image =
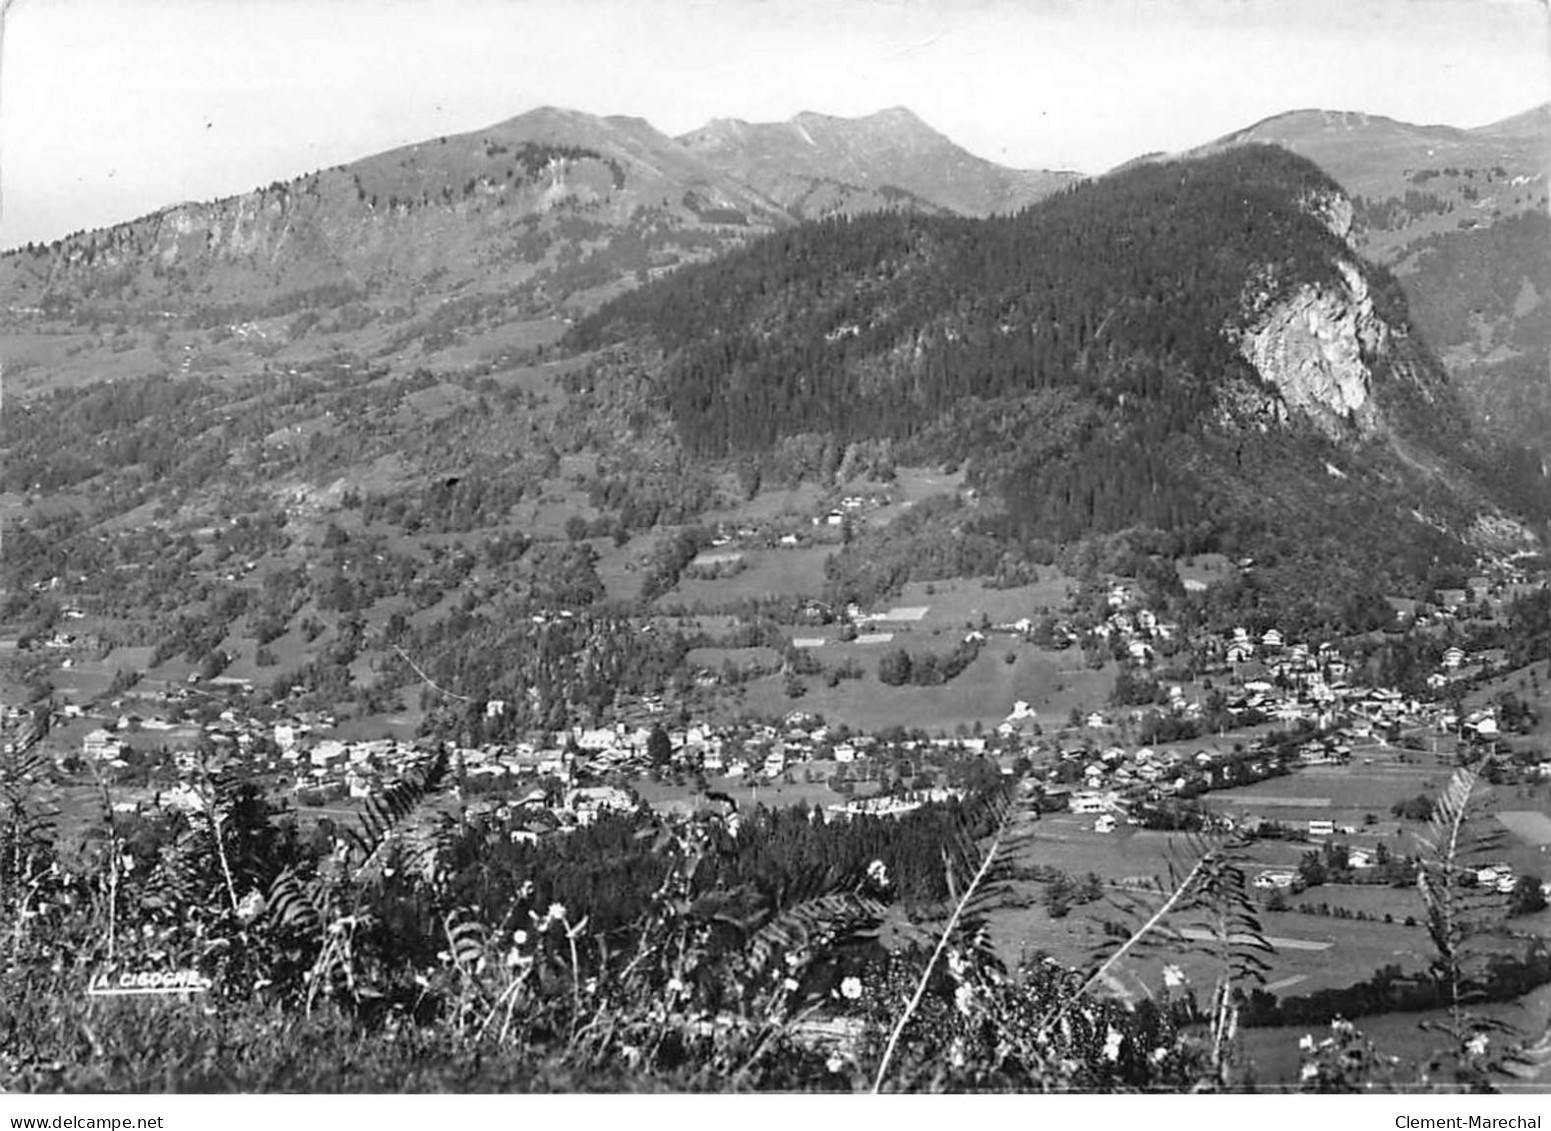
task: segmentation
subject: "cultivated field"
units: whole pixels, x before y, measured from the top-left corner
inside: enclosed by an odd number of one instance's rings
[[[694,606],[698,604],[712,608],[724,606],[740,601],[775,596],[781,597],[820,596],[825,584],[824,564],[838,546],[812,546],[741,551],[744,568],[731,576],[715,579],[685,578],[658,602],[663,606]]]
[[[994,726],[1006,718],[1017,701],[1028,701],[1046,726],[1063,725],[1072,707],[1097,705],[1106,699],[1115,678],[1112,666],[1096,671],[1058,667],[1058,658],[1069,660],[1070,654],[1044,653],[1030,645],[993,640],[965,671],[947,685],[888,687],[876,678],[878,658],[891,649],[948,651],[954,639],[898,633],[890,643],[876,645],[855,644],[818,649],[814,655],[828,666],[853,655],[864,670],[863,679],[843,681],[832,689],[816,676],[803,679],[807,691],[799,700],[787,697],[783,680],[775,675],[745,684],[740,702],[746,712],[774,716],[796,709],[822,714],[827,721],[875,731],[892,727],[919,728],[934,734],[954,734],[959,727]],[[1016,662],[1007,665],[1003,656],[1012,650]]]
[[[1503,811],[1496,814],[1497,820],[1516,836],[1527,844],[1536,848],[1543,848],[1551,843],[1551,817],[1544,812],[1519,810],[1517,811]]]

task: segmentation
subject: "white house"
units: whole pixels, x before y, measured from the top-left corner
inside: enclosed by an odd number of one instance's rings
[[[119,757],[124,746],[109,730],[99,728],[87,734],[83,739],[83,756],[91,760],[106,761]]]
[[[345,757],[347,749],[344,743],[336,740],[325,740],[317,745],[310,753],[310,761],[313,766],[323,768]]]
[[[1255,877],[1254,886],[1261,889],[1274,889],[1291,887],[1294,881],[1294,874],[1290,872],[1263,871]]]
[[[1112,793],[1102,793],[1094,790],[1072,792],[1068,800],[1069,809],[1072,813],[1085,815],[1105,813],[1113,810],[1116,805],[1116,795]]]

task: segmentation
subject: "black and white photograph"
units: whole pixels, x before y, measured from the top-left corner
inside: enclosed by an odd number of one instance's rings
[[[1142,1125],[1137,1096],[1199,1096],[1170,1117],[1419,1130],[1541,1128],[1551,1070],[1551,15],[1523,0],[0,0],[0,1115],[7,1127],[179,1131],[222,1121],[364,1122],[355,1107],[266,1107],[275,1097],[434,1093],[366,1108],[388,1124],[627,1115],[608,1095],[752,1096],[1040,1094],[1046,1116]],[[838,1098],[788,1117],[855,1120]],[[703,1108],[648,1109],[665,1126]]]

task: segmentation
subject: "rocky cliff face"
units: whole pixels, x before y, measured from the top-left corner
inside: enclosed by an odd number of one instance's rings
[[[1240,352],[1264,383],[1276,392],[1253,415],[1283,423],[1296,414],[1333,439],[1370,438],[1387,426],[1382,396],[1375,386],[1375,364],[1385,360],[1394,332],[1375,309],[1372,290],[1356,255],[1334,258],[1336,280],[1303,283],[1291,289],[1279,284],[1275,268],[1269,268],[1245,289],[1243,326],[1232,331]],[[1343,193],[1323,192],[1305,197],[1299,204],[1350,249],[1354,218],[1353,204]],[[1411,380],[1404,367],[1390,367],[1397,379]]]
[[[1367,360],[1383,351],[1390,335],[1389,327],[1376,315],[1366,280],[1357,266],[1344,260],[1337,262],[1343,282],[1334,289],[1306,283],[1289,296],[1269,304],[1239,339],[1239,350],[1263,381],[1275,388],[1288,409],[1300,413],[1333,439],[1353,435],[1367,438],[1380,429],[1383,420],[1373,389],[1373,374]]]
[[[1353,204],[1344,194],[1338,192],[1310,193],[1301,203],[1304,210],[1320,219],[1336,238],[1349,243],[1353,234],[1355,211]]]

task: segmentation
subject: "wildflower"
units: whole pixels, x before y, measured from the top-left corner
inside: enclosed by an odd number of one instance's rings
[[[1474,1056],[1479,1057],[1485,1055],[1490,1040],[1486,1034],[1482,1033],[1471,1038],[1466,1044],[1466,1049]]]
[[[799,984],[795,979],[788,977],[782,981],[782,988],[788,992],[794,992],[799,988]]]
[[[1311,1034],[1306,1034],[1300,1039],[1299,1046],[1300,1050],[1311,1052],[1315,1049],[1315,1042]]]
[[[1302,1066],[1300,1073],[1300,1080],[1305,1081],[1314,1080],[1319,1074],[1319,1068],[1317,1064],[1310,1063]]]
[[[1168,1057],[1169,1049],[1165,1046],[1160,1046],[1152,1050],[1149,1056],[1150,1062],[1155,1065],[1160,1064]]]
[[[950,972],[955,979],[961,979],[967,970],[969,964],[960,952],[956,950],[949,950],[947,961]]]
[[[962,1014],[969,1016],[974,1002],[974,990],[968,985],[960,984],[955,991],[955,1005]]]
[[[1175,989],[1187,984],[1187,979],[1181,967],[1177,965],[1171,964],[1164,967],[1163,972],[1164,983],[1167,988]]]
[[[838,1053],[832,1053],[826,1061],[826,1067],[829,1072],[834,1073],[840,1073],[844,1067],[845,1061]]]
[[[525,930],[519,929],[513,932],[513,943],[517,946],[525,945],[528,941],[529,936]]]
[[[237,918],[244,923],[251,922],[261,914],[265,908],[265,901],[263,896],[258,890],[253,890],[241,901],[236,909]]]
[[[1115,1063],[1118,1059],[1121,1047],[1123,1043],[1123,1035],[1117,1030],[1112,1027],[1108,1030],[1102,1055],[1108,1060]]]
[[[666,986],[667,991],[671,994],[678,994],[684,992],[685,986],[683,982],[676,977],[669,979]]]
[[[951,1066],[956,1069],[962,1069],[967,1062],[962,1038],[956,1037],[950,1045],[949,1058]]]
[[[557,902],[552,902],[550,905],[546,914],[546,918],[552,921],[564,921],[567,917],[567,910],[564,904]]]
[[[867,877],[877,888],[887,888],[890,883],[886,867],[880,859],[874,859],[867,868]]]
[[[857,1000],[862,996],[863,988],[860,978],[853,976],[848,976],[842,980],[840,987],[841,995],[848,1000]]]

